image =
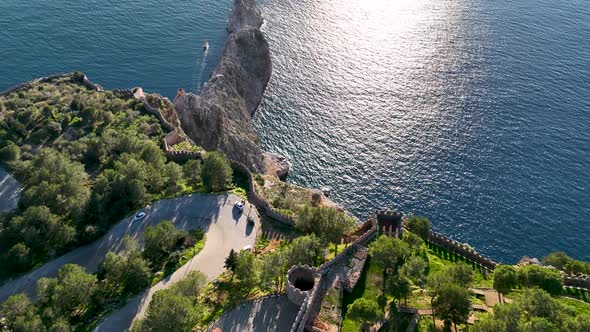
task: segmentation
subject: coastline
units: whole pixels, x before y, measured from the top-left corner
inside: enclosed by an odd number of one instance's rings
[[[265,170],[264,160],[259,138],[252,125],[252,116],[260,103],[272,71],[272,66],[268,42],[260,29],[264,20],[254,0],[235,0],[227,25],[228,35],[221,58],[210,79],[198,95],[180,89],[173,103],[182,127],[187,136],[206,150],[219,150],[225,153],[228,158],[244,163],[252,171],[261,172]]]

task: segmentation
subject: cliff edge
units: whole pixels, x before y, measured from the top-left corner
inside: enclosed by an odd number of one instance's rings
[[[251,124],[251,118],[260,102],[272,72],[272,66],[268,42],[260,30],[263,20],[260,11],[256,6],[255,0],[235,0],[232,12],[228,20],[227,29],[229,33],[222,56],[210,79],[199,95],[180,91],[173,102],[184,132],[196,143],[207,150],[221,150],[230,158],[244,163],[253,172],[263,172],[265,168],[258,137]]]

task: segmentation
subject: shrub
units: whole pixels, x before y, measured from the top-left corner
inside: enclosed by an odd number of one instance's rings
[[[0,160],[5,161],[5,162],[18,160],[20,157],[20,148],[16,145],[12,143],[9,143],[8,145],[1,149],[0,150]]]
[[[211,152],[207,152],[203,157],[203,161],[201,173],[202,180],[206,190],[216,192],[226,189],[231,181],[233,172],[228,160],[222,153],[215,151]]]

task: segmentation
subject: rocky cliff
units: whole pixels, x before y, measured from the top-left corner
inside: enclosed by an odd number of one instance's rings
[[[221,150],[230,158],[244,163],[253,171],[259,172],[264,171],[263,156],[258,137],[251,124],[251,118],[260,102],[272,71],[270,52],[268,43],[260,30],[263,20],[254,0],[235,0],[232,12],[229,19],[227,28],[229,33],[224,50],[218,65],[212,74],[210,79],[199,95],[180,92],[174,100],[175,108],[185,133],[197,144],[208,150]]]

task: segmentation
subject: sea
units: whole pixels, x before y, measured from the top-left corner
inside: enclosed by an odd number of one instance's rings
[[[541,257],[559,249],[576,258],[590,260],[590,43],[590,6],[582,0],[261,0],[260,5],[266,20],[263,29],[269,40],[273,61],[273,75],[253,122],[265,149],[287,156],[293,166],[288,181],[307,187],[330,187],[333,199],[362,220],[377,209],[389,208],[429,217],[433,229],[468,244],[495,260],[514,264],[523,256]],[[130,1],[2,0],[0,4],[0,90],[32,78],[58,72],[80,70],[105,88],[129,88],[135,86],[173,98],[179,87],[198,92],[217,63],[227,34],[224,27],[231,7],[231,0]],[[205,39],[211,46],[206,55],[200,46]]]

